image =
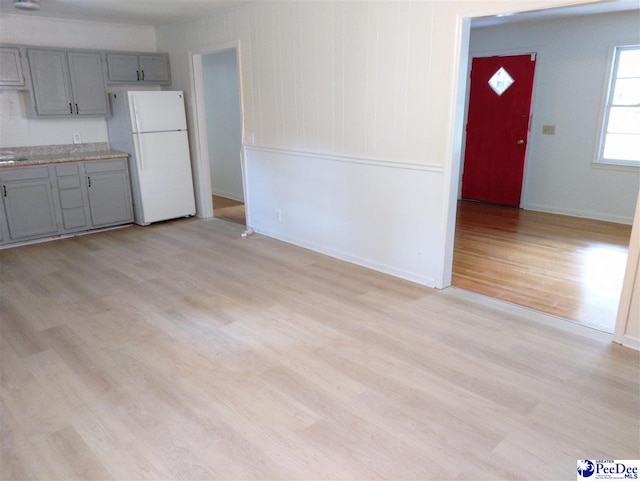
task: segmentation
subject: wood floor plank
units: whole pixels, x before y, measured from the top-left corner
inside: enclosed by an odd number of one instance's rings
[[[115,230],[0,251],[1,280],[0,289],[0,479],[7,479],[337,479],[565,479],[575,476],[575,460],[582,457],[640,458],[640,353],[612,344],[610,335],[461,289],[433,290],[258,235],[240,238],[243,226],[216,219],[190,219]]]
[[[244,203],[233,200],[225,197],[213,195],[214,216],[227,221],[242,225],[246,225],[245,210]]]
[[[631,226],[620,224],[465,201],[458,202],[452,285],[575,321],[611,333],[614,327],[626,262]]]

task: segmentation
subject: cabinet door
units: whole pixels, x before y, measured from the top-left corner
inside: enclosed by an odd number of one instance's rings
[[[149,54],[147,55],[139,55],[139,62],[141,80],[148,83],[170,83],[170,72],[168,55],[162,54]]]
[[[102,67],[102,59],[100,54],[96,52],[68,52],[68,60],[74,107],[77,115],[108,115],[108,106],[103,74]]]
[[[115,224],[131,222],[133,218],[130,186],[128,177],[125,172],[113,172],[109,173],[96,173],[87,175],[87,183],[92,225],[97,227]]]
[[[138,64],[138,56],[134,54],[125,54],[107,53],[106,57],[107,61],[107,75],[109,81],[118,82],[136,82],[140,80],[140,74]]]
[[[2,192],[8,227],[10,240],[17,240],[54,234],[58,232],[51,185],[48,179],[43,179],[12,183],[3,183]]]
[[[12,86],[19,87],[24,86],[24,78],[22,72],[20,53],[17,48],[5,47],[0,47],[0,86]]]
[[[4,196],[0,195],[0,245],[8,242],[8,228],[6,220],[3,197]]]
[[[73,115],[71,95],[66,54],[64,51],[28,49],[27,53],[31,74],[36,114],[41,115]]]

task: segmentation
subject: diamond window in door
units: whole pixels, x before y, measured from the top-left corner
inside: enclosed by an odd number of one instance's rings
[[[497,95],[501,96],[514,82],[514,80],[504,68],[500,67],[489,80],[488,82],[491,88],[495,91]]]

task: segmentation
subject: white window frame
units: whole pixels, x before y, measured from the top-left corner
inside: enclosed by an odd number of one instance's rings
[[[617,42],[611,45],[611,55],[609,64],[610,66],[606,87],[602,112],[601,117],[601,126],[597,152],[595,162],[596,166],[609,166],[614,167],[619,166],[629,168],[640,168],[640,161],[613,159],[608,159],[604,158],[604,150],[610,111],[612,104],[613,94],[617,77],[616,75],[619,61],[619,52],[624,50],[635,49],[640,49],[640,45],[635,42]]]

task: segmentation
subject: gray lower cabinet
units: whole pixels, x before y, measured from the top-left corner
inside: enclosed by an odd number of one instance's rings
[[[105,161],[85,163],[85,171],[87,183],[89,205],[92,225],[97,227],[133,221],[133,214],[130,184],[126,159],[115,161]]]
[[[3,196],[0,194],[0,245],[1,245],[8,241],[8,229],[6,221]]]
[[[2,193],[8,231],[9,240],[16,241],[48,236],[56,234],[58,229],[52,186],[50,180],[49,170],[47,166],[20,169],[14,169],[2,174]]]
[[[102,58],[99,52],[84,52],[43,49],[27,49],[27,55],[31,74],[33,103],[36,116],[48,117],[53,116],[108,116],[108,103],[102,68]]]
[[[133,214],[131,192],[126,158],[84,162],[73,162],[30,167],[0,168],[0,187],[2,196],[0,206],[0,244],[5,244],[129,223],[133,222]]]
[[[78,163],[66,163],[53,166],[56,174],[57,189],[61,213],[62,229],[65,232],[70,232],[91,229],[90,217],[88,207],[87,193],[83,183],[84,177],[81,171],[82,164]]]

